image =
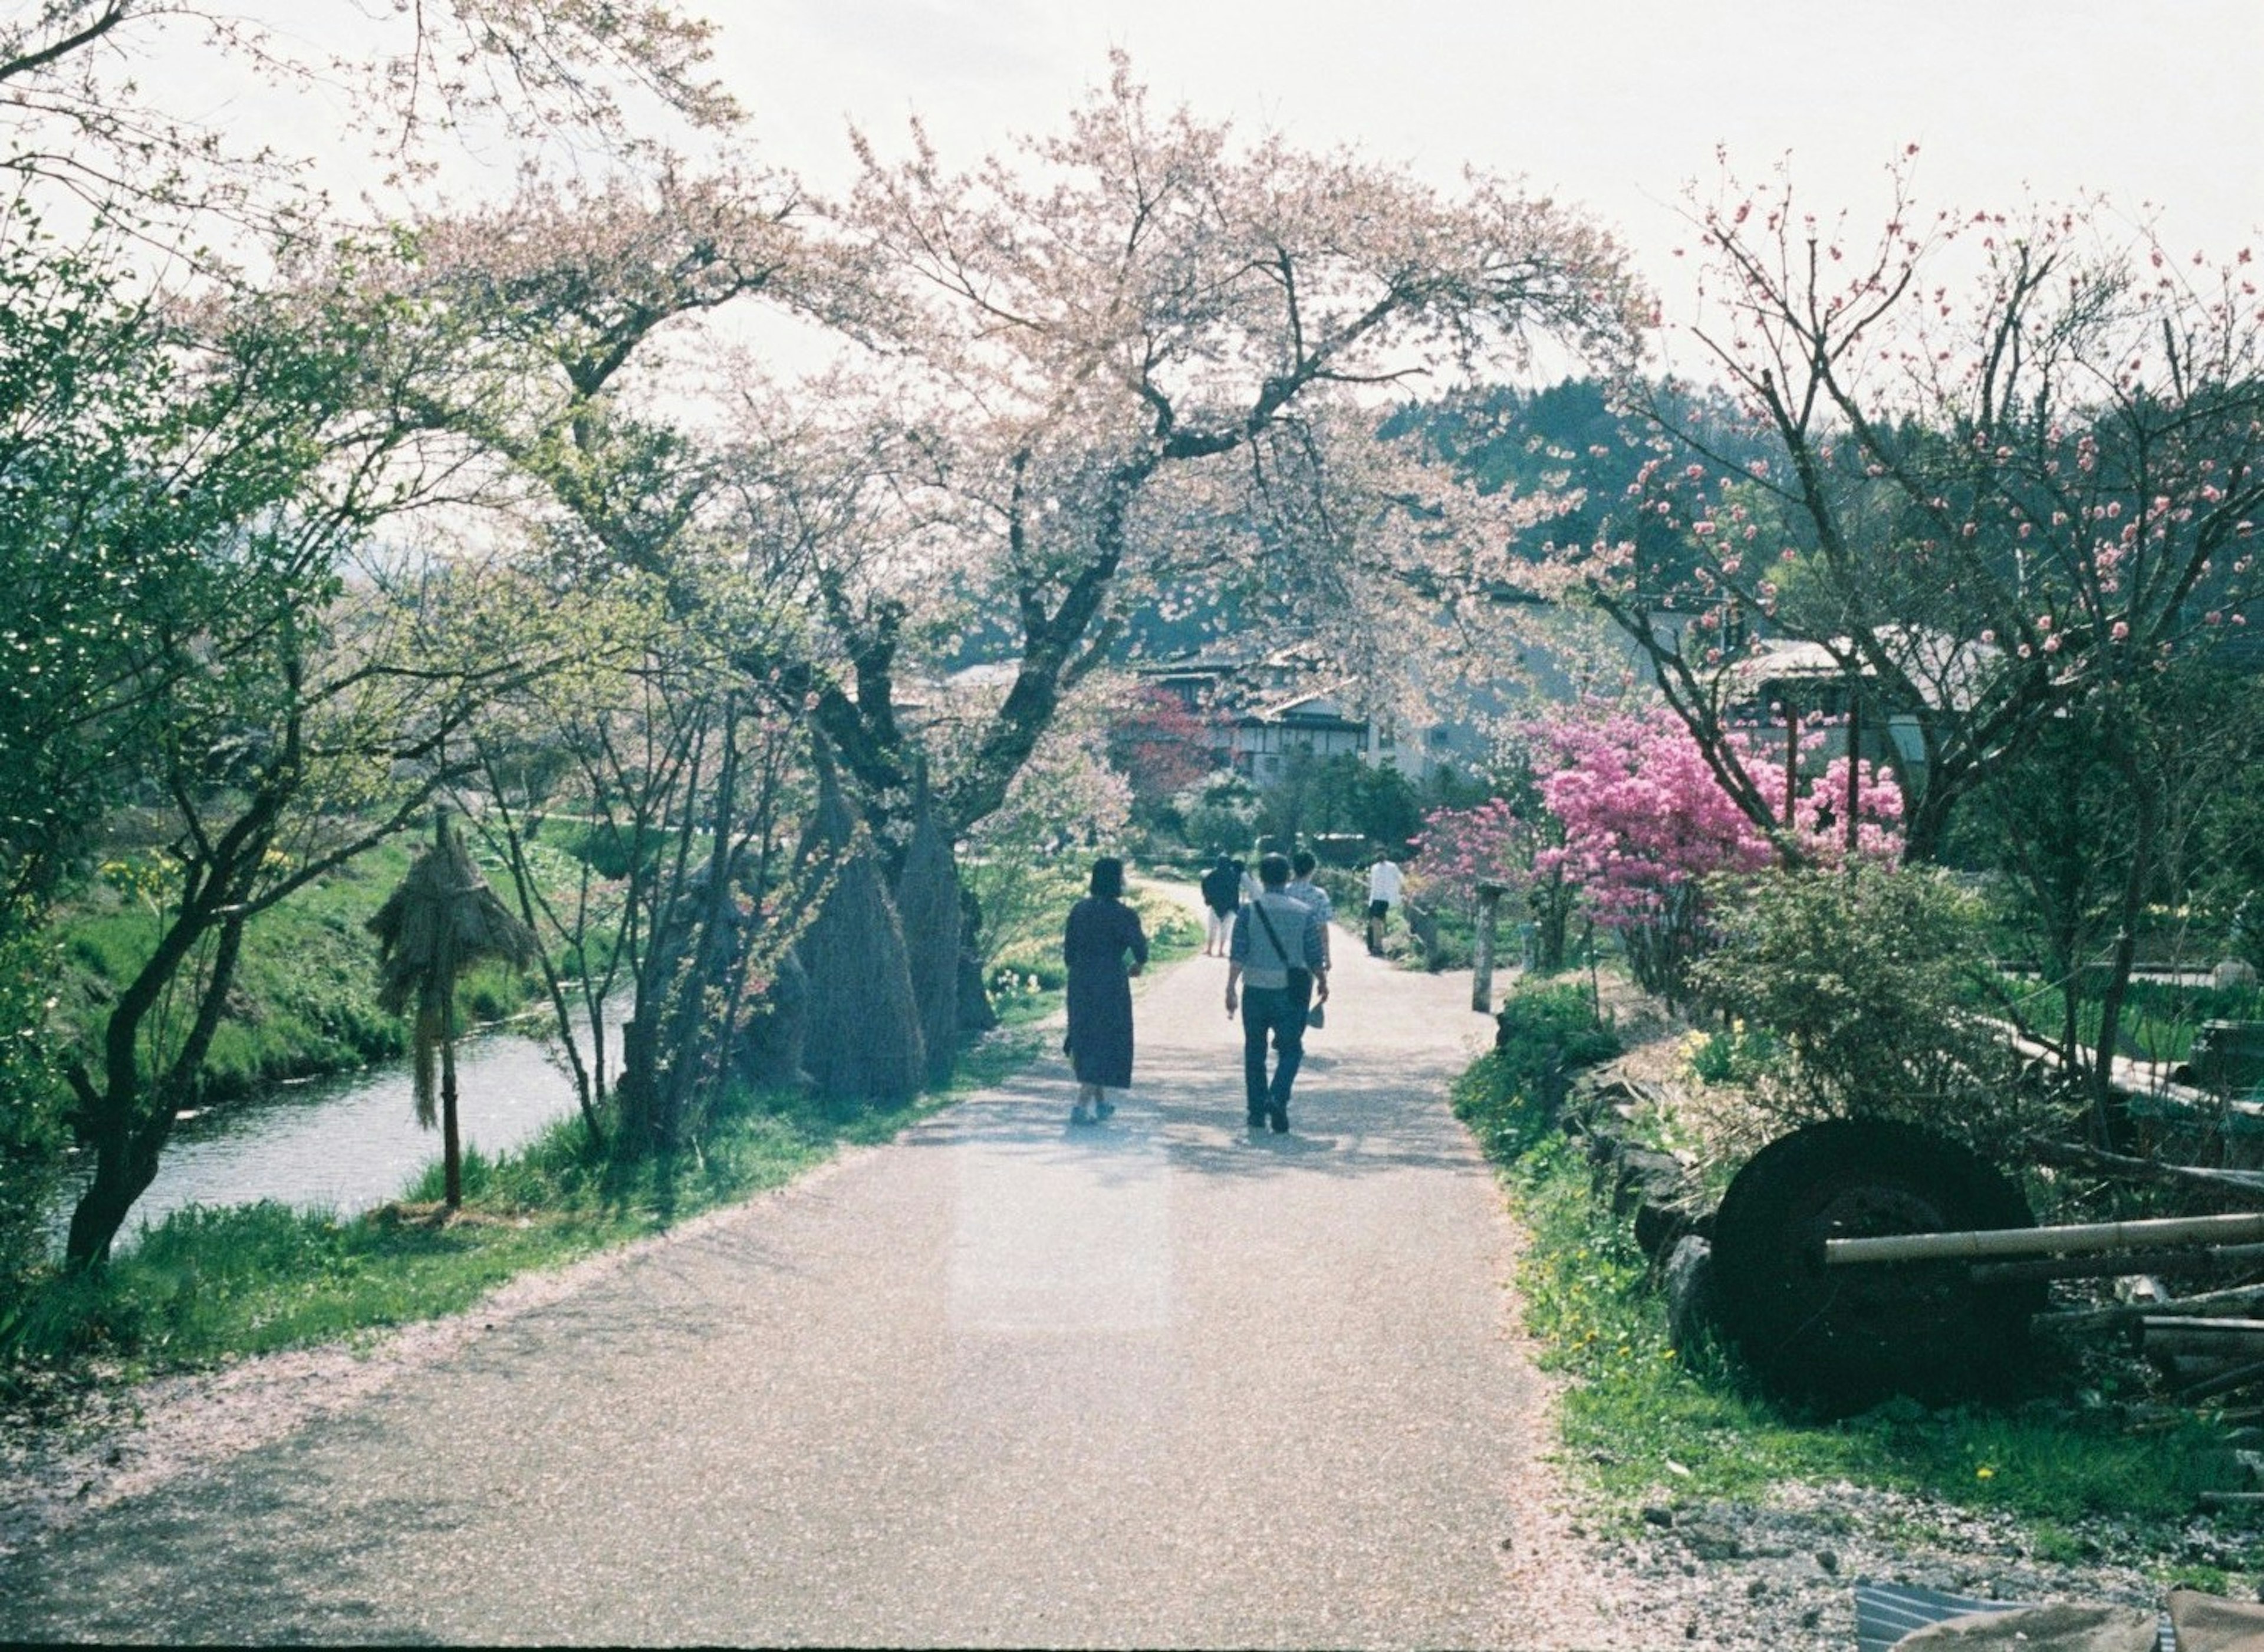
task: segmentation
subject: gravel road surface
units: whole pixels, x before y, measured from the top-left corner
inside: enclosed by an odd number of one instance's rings
[[[1378,1647],[1572,1644],[1599,1579],[1568,1569],[1538,1460],[1546,1395],[1515,1338],[1504,1286],[1515,1240],[1489,1172],[1443,1103],[1444,1086],[1491,1028],[1468,1009],[1469,978],[1388,971],[1340,931],[1337,995],[1310,1049],[1286,1138],[1244,1132],[1237,1031],[1223,1012],[1223,962],[1195,958],[1142,983],[1136,1085],[1102,1128],[1067,1129],[1070,1081],[1058,1059],[785,1192],[608,1263],[516,1312],[482,1315],[443,1355],[411,1363],[265,1443],[214,1460],[37,1538],[0,1564],[0,1639]]]

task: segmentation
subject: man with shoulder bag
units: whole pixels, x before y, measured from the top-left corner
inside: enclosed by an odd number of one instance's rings
[[[1330,928],[1332,919],[1332,902],[1327,892],[1314,880],[1318,859],[1310,850],[1299,850],[1291,858],[1292,874],[1282,892],[1310,909],[1319,920],[1323,969],[1331,967]],[[1290,989],[1309,1027],[1317,1028],[1324,1025],[1323,1011],[1313,1003],[1314,976],[1309,970],[1296,968],[1290,970]]]
[[[1292,970],[1306,972],[1321,1004],[1329,996],[1326,934],[1315,911],[1284,891],[1290,872],[1289,861],[1279,853],[1264,856],[1258,867],[1261,893],[1241,911],[1231,937],[1225,1007],[1230,1018],[1239,1013],[1243,1026],[1247,1127],[1286,1134],[1291,1087],[1302,1061],[1307,1010],[1291,987]],[[1266,1053],[1269,1032],[1277,1058],[1269,1080]]]

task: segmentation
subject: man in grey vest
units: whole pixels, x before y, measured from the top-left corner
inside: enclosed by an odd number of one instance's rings
[[[1258,868],[1262,892],[1240,912],[1231,938],[1225,1006],[1230,1018],[1239,1011],[1244,1030],[1245,1094],[1248,1127],[1254,1131],[1269,1123],[1274,1133],[1287,1133],[1290,1089],[1302,1061],[1306,1012],[1289,981],[1293,968],[1310,972],[1319,1003],[1329,996],[1326,938],[1317,913],[1283,891],[1291,870],[1287,858],[1276,853],[1262,857]],[[1277,1057],[1270,1083],[1267,1073],[1266,1047],[1270,1031]]]

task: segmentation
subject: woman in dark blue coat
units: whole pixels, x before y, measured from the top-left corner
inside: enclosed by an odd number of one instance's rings
[[[1134,1042],[1129,977],[1140,973],[1148,958],[1148,944],[1136,914],[1124,903],[1122,860],[1105,856],[1092,865],[1089,896],[1073,906],[1064,929],[1063,954],[1067,967],[1067,1048],[1080,1087],[1070,1122],[1086,1125],[1107,1117],[1114,1110],[1102,1093],[1107,1087],[1125,1088],[1131,1083]]]

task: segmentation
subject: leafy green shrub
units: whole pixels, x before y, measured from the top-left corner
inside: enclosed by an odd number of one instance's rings
[[[1781,1041],[1765,1028],[1748,1028],[1741,1022],[1735,1022],[1727,1029],[1694,1035],[1687,1049],[1690,1073],[1706,1083],[1751,1085],[1776,1073],[1783,1055]]]
[[[1498,1016],[1497,1047],[1463,1071],[1451,1090],[1450,1101],[1456,1116],[1468,1124],[1490,1157],[1506,1163],[1520,1159],[1549,1132],[1561,1096],[1551,1092],[1568,1071],[1612,1058],[1622,1047],[1615,1032],[1598,1022],[1586,993],[1573,985],[1558,985],[1513,993]]]
[[[1578,983],[1564,982],[1527,988],[1513,994],[1497,1017],[1497,1048],[1522,1070],[1540,1071],[1554,1053],[1566,1069],[1593,1064],[1618,1054],[1622,1046],[1615,1031],[1598,1019],[1587,991]]]
[[[66,1139],[65,1091],[54,1069],[48,1034],[48,1005],[54,966],[49,947],[20,927],[17,914],[0,911],[0,1338],[12,1311],[4,1304],[19,1301],[26,1282],[45,1261],[48,1243],[45,1217],[58,1178]]]
[[[1191,849],[1208,857],[1228,852],[1246,858],[1256,830],[1261,804],[1256,790],[1244,778],[1223,772],[1179,794],[1172,802],[1182,821],[1185,839]]]
[[[1899,1117],[1940,1127],[1981,1145],[2001,1141],[2026,1126],[2012,1054],[1999,1031],[1968,1007],[1984,997],[1992,976],[1977,902],[1932,869],[1861,866],[1854,870],[1773,872],[1738,880],[1716,896],[1719,944],[1693,971],[1693,984],[1707,1006],[1774,1037],[1782,1054],[1752,1090],[1757,1106],[1784,1123],[1824,1117]]]

